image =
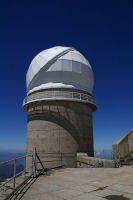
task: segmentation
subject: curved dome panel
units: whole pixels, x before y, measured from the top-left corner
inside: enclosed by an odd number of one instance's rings
[[[52,61],[56,59],[60,56],[72,49],[73,48],[63,47],[53,47],[55,48],[51,48],[43,51],[38,54],[32,61],[29,67],[26,77],[27,86],[27,88],[34,77],[40,70],[42,68],[47,65],[49,61]]]
[[[80,53],[73,48],[67,47],[55,47],[48,49],[41,52],[33,59],[30,65],[26,76],[27,86],[27,90],[28,94],[34,91],[50,88],[73,88],[82,90],[86,91],[90,93],[92,92],[94,82],[93,79],[93,72],[91,67],[87,59]]]

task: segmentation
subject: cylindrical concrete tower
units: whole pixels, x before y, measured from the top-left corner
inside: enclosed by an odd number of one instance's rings
[[[70,167],[76,166],[75,165],[76,156],[77,152],[86,152],[88,155],[93,156],[93,135],[92,112],[96,110],[97,106],[92,94],[93,84],[94,84],[93,77],[93,72],[91,66],[84,56],[73,48],[57,46],[40,52],[32,61],[30,65],[26,76],[27,86],[27,96],[23,102],[23,109],[28,112],[27,127],[27,142],[26,153],[31,156],[34,146],[35,146],[40,157],[47,167],[52,166],[56,166],[60,164],[64,164]],[[27,159],[27,165],[30,166],[31,159]]]

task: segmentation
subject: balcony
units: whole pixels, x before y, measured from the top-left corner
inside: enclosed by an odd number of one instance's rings
[[[74,101],[79,102],[92,104],[95,108],[94,110],[96,110],[97,106],[96,101],[91,95],[83,93],[78,92],[62,91],[42,91],[44,92],[40,92],[32,94],[26,97],[23,101],[23,108],[28,104],[35,102],[46,101]]]

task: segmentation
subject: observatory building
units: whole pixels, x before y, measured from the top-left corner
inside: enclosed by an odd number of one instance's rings
[[[26,151],[27,155],[31,155],[33,151],[33,147],[35,146],[40,159],[45,162],[45,166],[53,166],[61,163],[70,167],[75,167],[77,151],[86,153],[90,156],[93,156],[93,135],[92,112],[97,109],[96,103],[92,95],[92,91],[94,83],[92,69],[86,58],[79,52],[73,48],[58,46],[40,52],[32,61],[30,65],[26,76],[27,90],[27,96],[23,102],[23,109],[28,113],[27,124],[27,138]],[[27,165],[29,166],[31,162],[30,157],[27,160]]]

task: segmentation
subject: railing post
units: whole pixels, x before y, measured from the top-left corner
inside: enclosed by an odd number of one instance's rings
[[[73,91],[72,93],[72,100],[73,98]]]
[[[13,186],[14,191],[15,190],[15,186],[16,176],[16,159],[14,159],[14,173]]]
[[[25,182],[26,174],[26,157],[25,155],[25,159],[24,168],[24,180]]]
[[[33,147],[33,176],[36,177],[36,147]]]

